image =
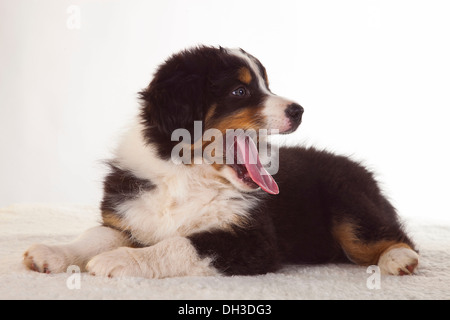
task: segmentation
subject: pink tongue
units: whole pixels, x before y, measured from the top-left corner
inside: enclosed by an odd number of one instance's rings
[[[247,136],[240,136],[236,138],[237,152],[237,157],[240,164],[244,164],[252,180],[258,185],[265,191],[271,194],[279,194],[279,189],[277,184],[273,178],[262,165],[260,161],[258,151],[253,139]]]

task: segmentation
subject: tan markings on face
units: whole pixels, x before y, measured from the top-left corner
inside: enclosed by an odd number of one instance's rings
[[[227,129],[241,129],[245,130],[252,129],[257,130],[265,125],[265,117],[261,114],[262,107],[255,107],[253,108],[246,108],[222,119],[214,121],[214,123],[212,123],[212,127],[218,129],[225,135]]]
[[[350,260],[360,265],[376,265],[382,253],[391,248],[398,248],[402,247],[411,249],[407,244],[392,240],[382,240],[375,242],[365,243],[356,236],[355,232],[356,226],[350,222],[344,222],[335,224],[332,231],[335,238],[340,244]]]
[[[248,85],[252,81],[252,77],[250,71],[247,67],[241,67],[239,70],[238,79],[242,82]]]
[[[264,107],[254,107],[252,108],[246,108],[231,115],[218,119],[214,119],[209,116],[208,127],[204,129],[216,129],[220,131],[224,137],[227,133],[227,129],[241,129],[245,130],[252,129],[257,131],[261,128],[265,128],[266,122],[264,115],[263,116],[261,112]],[[221,171],[225,164],[219,164],[214,162],[210,165],[218,171]],[[214,138],[213,141],[203,141],[203,150],[211,143],[215,142]],[[215,149],[213,149],[212,156],[215,157]],[[227,179],[223,180],[229,183]]]

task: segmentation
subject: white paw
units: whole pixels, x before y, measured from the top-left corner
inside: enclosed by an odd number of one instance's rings
[[[86,267],[87,271],[92,275],[99,276],[115,277],[132,276],[137,277],[142,276],[141,269],[137,261],[134,257],[132,253],[133,248],[124,247],[120,247],[120,248],[110,251],[102,253],[92,258],[88,263]]]
[[[411,249],[403,247],[398,247],[386,250],[379,258],[378,264],[383,274],[400,275],[406,275],[413,274],[418,264],[419,260],[419,256],[416,252]]]
[[[65,272],[69,264],[69,260],[66,255],[62,249],[56,246],[49,246],[41,244],[33,244],[24,254],[24,258],[23,262],[27,268],[31,269],[31,270],[43,273],[58,273]]]

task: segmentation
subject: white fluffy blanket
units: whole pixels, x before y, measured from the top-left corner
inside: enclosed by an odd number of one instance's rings
[[[41,242],[51,244],[71,241],[86,229],[97,224],[99,220],[99,212],[95,207],[76,205],[36,205],[26,204],[0,209],[0,299],[450,299],[450,222],[407,220],[407,229],[419,247],[421,258],[417,275],[411,276],[381,276],[378,283],[376,274],[368,273],[366,267],[343,264],[332,264],[316,266],[287,266],[278,272],[260,276],[206,277],[191,277],[160,279],[150,279],[136,278],[114,279],[95,277],[85,274],[41,274],[27,270],[22,264],[22,253],[33,243]]]

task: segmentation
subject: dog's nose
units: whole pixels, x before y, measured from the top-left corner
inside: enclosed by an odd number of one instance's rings
[[[294,122],[299,122],[301,119],[304,109],[303,107],[296,103],[292,103],[285,109],[285,113],[289,119],[293,121]]]

